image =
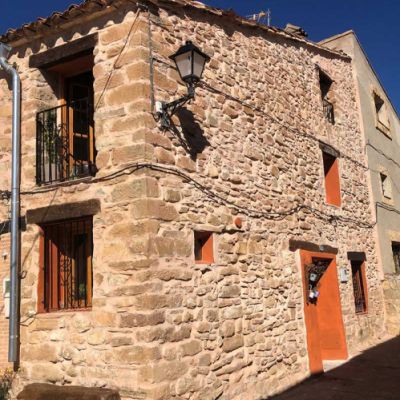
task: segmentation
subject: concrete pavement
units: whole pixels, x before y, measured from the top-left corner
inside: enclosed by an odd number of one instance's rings
[[[283,393],[273,397],[270,399],[277,400],[370,400],[400,400],[400,337],[396,337],[362,353],[344,364],[327,372],[323,375],[311,378],[305,381]]]

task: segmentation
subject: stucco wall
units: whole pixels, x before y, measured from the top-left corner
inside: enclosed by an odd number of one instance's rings
[[[150,110],[151,97],[147,16],[130,5],[90,21],[78,20],[60,36],[55,33],[22,48],[10,61],[16,61],[21,71],[23,90],[22,190],[39,191],[22,197],[23,214],[28,209],[95,198],[101,200],[101,211],[94,216],[94,284],[92,311],[32,315],[37,309],[38,227],[30,224],[23,234],[22,328],[20,373],[14,392],[31,381],[116,387],[124,399],[255,399],[280,390],[308,376],[308,366],[300,268],[295,253],[289,251],[289,238],[338,248],[337,265],[350,269],[346,251],[366,251],[369,310],[366,315],[355,315],[351,281],[340,286],[343,315],[349,352],[354,353],[360,346],[373,345],[384,332],[382,292],[378,278],[375,242],[370,240],[372,222],[363,149],[350,60],[278,35],[236,25],[229,21],[192,9],[162,9],[152,15],[155,91],[156,100],[169,100],[186,91],[167,57],[188,37],[212,57],[195,100],[175,118],[176,130],[162,133]],[[41,191],[35,187],[35,113],[54,104],[54,97],[41,72],[27,67],[29,55],[96,30],[100,38],[95,50],[95,120],[98,173],[95,180]],[[325,205],[322,158],[318,138],[340,150],[342,208]],[[316,63],[334,79],[336,123],[333,127],[323,116]],[[194,264],[193,230],[214,231],[215,262],[211,266]],[[8,147],[9,125],[1,123],[0,140]],[[7,172],[9,147],[5,148],[1,166]],[[3,82],[0,98],[4,106],[9,94]],[[233,224],[238,215],[244,223],[240,229]],[[137,171],[136,162],[152,163]],[[9,181],[1,181],[1,189],[7,189]],[[124,172],[109,176],[124,167]],[[293,208],[289,215],[279,215]]]
[[[377,227],[376,231],[379,248],[379,260],[383,274],[388,313],[388,325],[391,332],[397,335],[400,331],[400,295],[396,288],[398,287],[398,276],[396,276],[391,243],[400,241],[400,188],[398,182],[400,163],[400,122],[398,116],[386,94],[355,36],[352,32],[336,37],[325,42],[328,47],[341,49],[353,57],[353,62],[360,106],[363,132],[366,144],[365,149],[368,159],[371,187],[372,203],[376,211]],[[374,91],[384,100],[388,114],[390,125],[390,131],[387,135],[378,128],[374,100]],[[387,175],[391,181],[392,198],[388,199],[383,196],[380,173]]]

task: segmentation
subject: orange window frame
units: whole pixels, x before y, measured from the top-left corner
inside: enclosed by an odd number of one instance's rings
[[[325,191],[325,195],[326,203],[332,205],[339,207],[341,206],[341,192],[340,181],[339,166],[339,162],[338,158],[324,151],[322,153],[323,159],[324,175]]]
[[[213,235],[211,232],[195,231],[194,234],[194,246],[195,260],[196,264],[209,264],[214,262],[214,250]]]
[[[92,217],[87,217],[74,220],[68,220],[45,224],[40,227],[39,238],[39,262],[40,266],[38,284],[38,313],[83,309],[90,309],[92,305],[93,289],[93,275],[92,256],[93,252]],[[79,281],[83,270],[79,270],[79,262],[76,258],[83,255],[85,264],[83,269],[86,273],[84,282]],[[84,236],[83,247],[76,244],[79,236]],[[84,299],[80,297],[81,284],[85,284]]]

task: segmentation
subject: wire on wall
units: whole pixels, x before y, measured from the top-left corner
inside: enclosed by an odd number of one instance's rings
[[[151,98],[150,97],[151,103],[151,111],[154,116],[155,110],[155,97],[154,74],[154,64],[153,49],[152,26],[151,13],[148,6],[144,5],[141,6],[147,10],[148,18],[148,36],[149,58],[149,67],[150,71],[149,71]]]
[[[322,141],[310,133],[301,131],[293,127],[282,122],[277,118],[269,114],[260,108],[244,101],[236,97],[226,93],[201,81],[199,85],[205,89],[217,94],[221,95],[230,100],[234,101],[259,113],[292,132],[292,133],[299,134],[304,137],[311,139],[319,143]],[[360,167],[365,170],[369,170],[367,166],[344,153],[340,150],[340,157],[346,159]]]
[[[114,179],[124,174],[130,174],[143,168],[148,168],[156,171],[173,174],[180,177],[208,196],[212,200],[217,203],[230,206],[243,213],[252,217],[263,217],[268,219],[281,220],[302,210],[306,210],[322,220],[347,222],[365,228],[370,228],[374,227],[376,223],[370,224],[351,218],[326,213],[312,207],[300,203],[296,204],[291,208],[281,212],[275,211],[269,212],[252,209],[238,205],[220,195],[183,172],[176,169],[150,163],[138,163],[125,167],[106,176],[91,179],[90,183],[100,182]],[[151,102],[152,112],[154,112],[155,103],[154,78],[154,61],[161,61],[170,68],[176,68],[164,61],[154,58],[153,49],[152,28],[151,13],[147,5],[136,3],[138,7],[136,14],[121,50],[115,60],[109,75],[95,107],[97,109],[108,86],[113,74],[124,51],[129,42],[132,33],[141,11],[147,11],[148,15],[148,38],[150,70]],[[222,91],[201,81],[200,86],[204,89],[223,96],[228,99],[234,101],[259,113],[284,127],[292,132],[319,142],[321,141],[310,133],[303,132],[281,121],[260,108],[254,105]],[[56,190],[56,187],[50,187],[21,192],[21,195],[34,195]],[[366,170],[369,168],[360,162],[341,152],[341,157],[346,159]],[[0,195],[8,197],[10,192],[4,191],[0,191]]]
[[[141,8],[139,7],[135,15],[135,17],[131,25],[128,33],[123,45],[114,62],[111,70],[104,85],[103,89],[94,107],[94,111],[97,111],[101,103],[102,98],[103,98],[106,91],[113,75],[117,67],[119,61],[129,41],[134,30],[135,25],[138,19],[139,15],[141,11]]]
[[[212,201],[217,204],[231,207],[241,213],[253,218],[265,218],[269,220],[282,220],[302,210],[308,211],[318,218],[327,222],[333,222],[335,221],[352,224],[358,227],[369,229],[374,227],[376,223],[371,224],[352,218],[339,215],[330,214],[301,203],[297,203],[292,207],[283,211],[262,211],[239,205],[232,201],[222,196],[193,178],[189,175],[180,170],[162,165],[150,163],[135,163],[126,166],[108,175],[97,178],[93,178],[88,182],[95,183],[108,181],[124,175],[128,175],[145,168],[164,173],[172,174],[181,178],[185,182],[189,183],[195,188],[203,193]],[[20,195],[34,195],[42,193],[51,192],[56,190],[60,187],[49,187],[28,191],[22,191]]]
[[[395,164],[396,166],[400,168],[400,163],[399,163],[391,157],[387,155],[381,150],[376,147],[368,140],[366,144],[366,146],[370,147],[378,153],[383,156],[388,160]]]

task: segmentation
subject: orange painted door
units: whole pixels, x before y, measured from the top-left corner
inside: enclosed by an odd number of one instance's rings
[[[348,358],[344,329],[338,281],[337,268],[335,258],[332,258],[326,271],[319,282],[319,289],[320,295],[317,301],[317,311],[318,325],[320,337],[320,341],[321,355],[323,360],[340,360]]]
[[[301,251],[301,257],[303,281],[304,303],[305,320],[307,332],[307,341],[310,371],[313,374],[319,373],[323,372],[323,360],[336,360],[347,359],[348,356],[343,323],[339,289],[335,256],[330,254],[322,253],[314,253],[306,251]],[[305,268],[317,260],[321,260],[326,261],[327,267],[317,285],[319,296],[317,300],[313,302],[309,301],[309,286],[308,275]]]

